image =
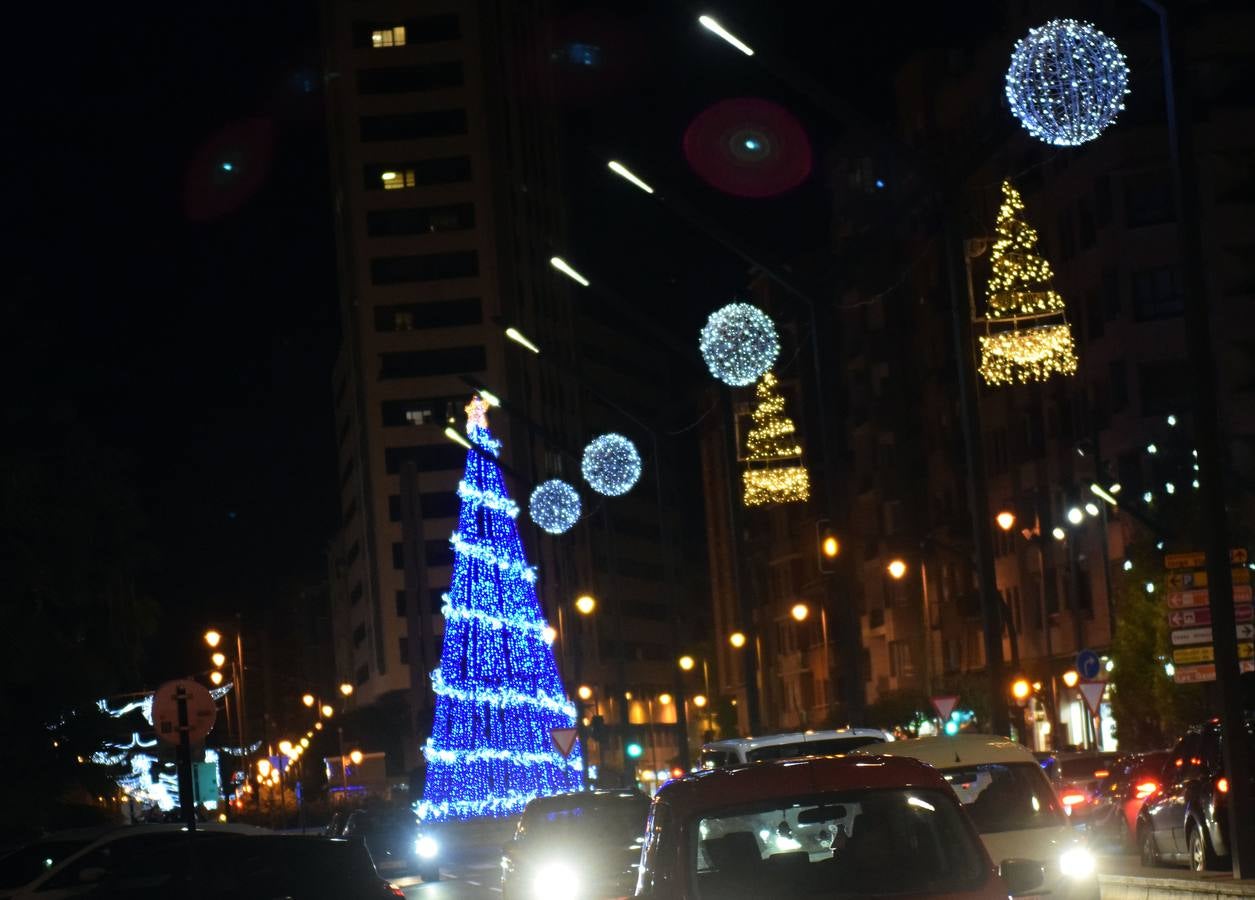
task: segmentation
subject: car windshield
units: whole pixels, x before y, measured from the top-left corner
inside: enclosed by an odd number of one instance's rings
[[[951,797],[933,790],[891,789],[833,793],[724,810],[697,820],[689,852],[693,857],[697,896],[706,900],[748,900],[766,897],[803,896],[814,898],[839,898],[855,895],[932,894],[970,890],[985,878],[986,863],[976,840]]]
[[[643,837],[649,809],[648,800],[642,796],[598,802],[591,802],[557,808],[533,807],[525,812],[520,835],[523,840],[549,843],[558,842],[604,843],[629,845]]]
[[[1049,827],[1066,824],[1050,784],[1036,762],[983,764],[943,769],[942,773],[981,834]]]
[[[746,761],[755,762],[778,759],[795,758],[811,755],[828,755],[849,753],[861,747],[882,742],[883,738],[871,736],[851,736],[845,737],[775,744],[756,748],[746,752]]]
[[[1096,778],[1106,777],[1105,773],[1109,773],[1111,764],[1115,761],[1113,756],[1096,756],[1076,758],[1062,761],[1060,765],[1063,778],[1084,781]]]
[[[410,810],[386,810],[359,816],[359,828],[361,833],[367,834],[403,830],[417,827],[417,821],[415,816]]]
[[[718,768],[732,764],[736,761],[734,756],[729,751],[721,750],[703,750],[700,757],[700,763],[703,768]]]
[[[54,840],[35,843],[12,852],[0,858],[0,889],[13,888],[25,885],[51,869],[72,854],[83,848],[90,842],[85,839],[71,840]]]

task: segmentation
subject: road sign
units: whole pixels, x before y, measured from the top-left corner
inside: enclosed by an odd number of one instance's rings
[[[1166,576],[1165,585],[1169,591],[1176,591],[1207,587],[1207,571],[1173,571]],[[1231,580],[1234,585],[1249,585],[1251,581],[1251,570],[1246,567],[1236,567],[1231,570]]]
[[[1079,682],[1078,687],[1092,715],[1098,715],[1102,699],[1108,683],[1104,681],[1087,680]]]
[[[1170,608],[1177,609],[1200,607],[1205,607],[1209,605],[1209,593],[1207,589],[1190,590],[1167,593],[1167,604]],[[1235,604],[1250,604],[1252,600],[1252,587],[1239,585],[1233,588],[1233,598]]]
[[[1089,681],[1096,679],[1101,671],[1101,662],[1097,653],[1088,649],[1083,649],[1077,653],[1075,661],[1076,669],[1082,680]]]
[[[218,767],[216,763],[206,762],[193,763],[193,781],[196,803],[200,805],[217,801],[219,793]]]
[[[1204,643],[1211,643],[1213,638],[1211,627],[1196,627],[1174,630],[1171,634],[1171,641],[1174,646],[1179,646]],[[1251,623],[1241,623],[1236,626],[1236,636],[1238,640],[1250,640],[1255,637],[1255,626]]]
[[[939,717],[943,722],[948,721],[959,699],[958,695],[940,695],[931,697],[931,702]]]
[[[564,757],[569,757],[573,750],[577,735],[577,729],[573,727],[561,727],[551,729],[550,733],[552,741],[560,754]]]
[[[186,700],[187,730],[189,742],[196,743],[204,740],[212,730],[216,721],[217,709],[209,690],[197,682],[185,679],[177,679],[163,684],[154,693],[152,708],[153,723],[158,738],[170,744],[177,745],[180,739],[178,707],[180,687]]]
[[[1171,628],[1188,628],[1200,626],[1206,626],[1211,624],[1211,613],[1208,607],[1172,610],[1166,615]],[[1248,623],[1255,620],[1255,607],[1250,604],[1241,604],[1234,607],[1235,621],[1239,623]]]
[[[1184,553],[1166,554],[1164,561],[1165,569],[1203,569],[1206,564],[1205,554],[1199,551]],[[1235,548],[1230,550],[1230,563],[1236,565],[1245,565],[1248,561],[1248,554],[1244,548]]]
[[[1215,666],[1211,662],[1199,665],[1177,666],[1173,675],[1175,683],[1182,684],[1187,684],[1216,681]],[[1239,663],[1240,672],[1245,673],[1255,672],[1255,661],[1244,660]]]
[[[1174,650],[1173,655],[1173,662],[1185,664],[1209,662],[1214,662],[1214,649],[1209,643],[1208,645],[1188,647]],[[1239,643],[1237,647],[1239,659],[1251,659],[1255,654],[1255,649],[1251,643]]]

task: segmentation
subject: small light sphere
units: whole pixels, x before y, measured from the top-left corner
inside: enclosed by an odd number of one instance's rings
[[[1066,687],[1071,688],[1075,687],[1079,680],[1079,675],[1074,669],[1063,672],[1062,679]]]
[[[1020,678],[1013,682],[1011,690],[1013,697],[1018,700],[1024,700],[1032,693],[1032,688],[1030,684],[1026,679]]]
[[[533,490],[529,503],[529,512],[532,519],[540,528],[551,534],[561,534],[570,530],[579,519],[581,512],[581,504],[578,492],[568,483],[559,479],[551,479],[540,484]]]
[[[221,634],[215,630],[210,629],[204,635],[204,639],[207,645],[212,648],[216,648],[219,644],[222,638]]]
[[[755,306],[744,303],[731,303],[712,313],[701,332],[699,345],[702,356],[713,377],[729,385],[741,387],[753,384],[772,366],[780,352],[780,344],[775,325],[769,317]]]
[[[557,631],[551,626],[545,626],[542,632],[542,637],[545,643],[551,645],[557,639]]]
[[[678,663],[680,668],[684,671],[691,671],[695,666],[695,661],[693,657],[688,655],[684,655],[679,658]]]
[[[1057,146],[1076,146],[1095,139],[1112,124],[1124,107],[1124,98],[1128,91],[1129,70],[1124,56],[1114,41],[1091,24],[1071,19],[1057,19],[1032,30],[1016,43],[1005,79],[1005,92],[1013,114],[1033,137]]]
[[[578,612],[583,615],[589,615],[596,609],[596,600],[590,595],[582,595],[575,600],[575,607]]]
[[[1084,519],[1084,512],[1078,507],[1071,507],[1067,513],[1067,518],[1070,523],[1074,525],[1080,524]]]
[[[329,704],[325,704],[321,706],[321,713],[324,718],[329,718],[333,715],[334,711],[333,707]]]
[[[362,751],[355,749],[349,752],[349,760],[355,765],[360,765],[364,757]]]
[[[658,700],[661,705],[670,705],[673,699],[672,695],[668,693],[663,693],[658,696]]]
[[[1014,526],[1016,519],[1015,515],[1009,511],[1001,511],[995,516],[998,526],[1004,531],[1010,531]]]
[[[1123,563],[1122,567],[1124,571],[1131,571],[1134,566],[1132,561],[1126,559]]]
[[[586,446],[582,460],[582,472],[585,479],[596,492],[608,496],[620,496],[628,492],[639,480],[642,468],[641,458],[634,444],[621,434],[607,433],[596,438]]]
[[[739,631],[729,634],[729,643],[734,648],[739,649],[745,646],[747,640],[745,634]]]
[[[312,694],[306,693],[301,698],[303,704],[307,707],[311,707],[315,704],[315,699]]]
[[[1052,534],[1055,538],[1057,540],[1061,541],[1065,539],[1066,535],[1065,531],[1060,527],[1057,526],[1052,529]]]
[[[340,693],[344,696],[347,697],[353,694],[354,690],[354,686],[348,682],[339,684]]]
[[[211,661],[216,668],[220,668],[225,664],[226,658],[225,654],[216,651],[211,657]]]
[[[808,618],[810,611],[808,606],[804,603],[796,603],[791,609],[790,614],[796,621],[801,622]]]
[[[221,685],[224,679],[222,672],[216,670],[211,672],[209,677],[211,682],[215,686]]]
[[[1144,586],[1146,593],[1150,594],[1155,592],[1155,583],[1147,581]]]
[[[592,698],[593,692],[591,687],[587,685],[580,685],[577,692],[580,699],[586,701]]]
[[[697,694],[692,699],[694,706],[700,709],[705,707],[708,703],[708,699],[705,695]]]
[[[907,569],[906,563],[900,559],[894,559],[888,564],[887,569],[890,576],[896,580],[903,578]]]
[[[1091,501],[1085,504],[1085,510],[1090,516],[1094,517],[1098,516],[1100,511],[1097,505]]]

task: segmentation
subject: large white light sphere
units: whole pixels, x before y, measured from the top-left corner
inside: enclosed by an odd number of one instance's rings
[[[571,485],[561,479],[552,479],[541,483],[532,492],[529,503],[529,512],[533,521],[545,531],[551,534],[562,534],[569,530],[578,521],[581,511],[581,503],[578,493]]]
[[[713,377],[733,386],[747,386],[755,383],[774,363],[780,351],[780,344],[774,324],[768,316],[755,306],[739,302],[729,304],[712,313],[701,332],[700,351]]]
[[[585,479],[596,492],[609,496],[619,496],[630,490],[639,479],[642,467],[640,455],[631,441],[622,435],[615,433],[608,433],[598,437],[586,446],[582,461],[582,471]]]
[[[1128,91],[1128,68],[1125,58],[1113,40],[1091,24],[1071,19],[1059,19],[1030,30],[1027,36],[1016,43],[1006,77],[1005,90],[1012,112],[1033,136],[1051,144],[1063,146],[1079,145],[1098,137],[1124,108],[1124,98]]]

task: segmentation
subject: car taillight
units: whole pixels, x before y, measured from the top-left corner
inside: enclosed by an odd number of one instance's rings
[[[388,892],[391,896],[405,898],[405,892],[399,887],[390,883],[387,886]]]
[[[1222,776],[1216,782],[1216,788],[1219,793],[1227,793],[1229,789],[1229,783],[1227,778]]]
[[[1136,798],[1143,799],[1155,793],[1158,789],[1158,784],[1153,781],[1148,781],[1137,784],[1136,788]]]
[[[1109,771],[1104,769],[1099,770],[1093,772],[1094,777],[1098,779],[1105,778],[1109,776]]]
[[[1061,801],[1067,808],[1082,804],[1086,801],[1086,796],[1081,793],[1066,793],[1061,797]]]

